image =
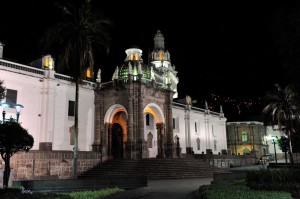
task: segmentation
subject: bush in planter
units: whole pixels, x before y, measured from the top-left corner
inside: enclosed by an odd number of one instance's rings
[[[290,191],[292,198],[299,198],[300,199],[300,185],[298,184],[292,184],[290,187]]]
[[[246,177],[246,183],[251,189],[260,190],[264,190],[285,191],[290,192],[292,197],[296,198],[300,198],[300,174],[299,169],[286,168],[284,169],[279,169],[271,168],[273,169],[268,169],[256,170],[248,171]]]

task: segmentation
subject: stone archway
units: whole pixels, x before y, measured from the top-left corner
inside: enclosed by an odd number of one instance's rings
[[[145,128],[144,137],[148,138],[149,133],[151,132],[151,137],[152,135],[151,142],[153,143],[148,143],[148,156],[149,158],[162,157],[164,153],[164,149],[163,145],[165,140],[166,140],[164,126],[165,121],[163,112],[160,107],[157,104],[153,103],[149,103],[144,109],[145,124]],[[149,142],[151,140],[146,140]]]
[[[126,110],[123,106],[119,104],[115,104],[108,109],[105,115],[104,124],[103,142],[103,149],[107,149],[107,156],[117,159],[123,158],[125,149],[124,143],[126,142],[128,138],[127,125],[127,119],[128,115]]]

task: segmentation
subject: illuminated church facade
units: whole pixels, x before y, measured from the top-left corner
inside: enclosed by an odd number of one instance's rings
[[[170,53],[165,47],[163,34],[158,30],[154,38],[154,48],[148,57],[148,64],[144,63],[142,57],[143,51],[137,47],[130,48],[125,51],[126,55],[124,62],[121,66],[116,68],[112,76],[112,81],[106,82],[101,82],[101,69],[97,73],[97,77],[95,81],[84,80],[79,89],[79,118],[78,151],[100,152],[103,160],[111,158],[122,159],[157,158],[170,157],[174,158],[187,155],[208,153],[213,154],[224,154],[227,150],[226,127],[226,119],[220,106],[220,112],[211,112],[206,104],[203,108],[192,107],[191,97],[187,96],[184,103],[175,102],[178,97],[177,85],[179,81],[175,67],[171,63]],[[0,80],[3,80],[7,90],[6,97],[1,104],[7,102],[10,106],[5,112],[5,116],[2,120],[15,116],[14,105],[19,104],[24,106],[20,116],[19,121],[35,139],[33,150],[50,151],[72,151],[74,146],[74,120],[75,84],[71,81],[71,77],[56,73],[54,59],[48,54],[39,60],[39,67],[33,66],[38,62],[34,62],[30,65],[25,65],[3,59],[3,52],[4,44],[0,43]],[[0,106],[0,111],[4,111],[4,106]]]

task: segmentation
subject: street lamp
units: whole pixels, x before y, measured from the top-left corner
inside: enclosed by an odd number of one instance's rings
[[[252,151],[254,155],[255,161],[256,163],[256,152],[254,144],[254,124],[250,124],[251,128],[252,138]]]
[[[5,121],[5,118],[8,108],[15,108],[16,110],[16,120],[18,123],[19,119],[20,113],[22,109],[23,107],[24,109],[24,106],[20,104],[17,104],[13,106],[10,106],[8,103],[4,102],[2,103],[0,103],[0,107],[2,107],[2,116],[3,118],[2,123],[6,122]]]
[[[2,114],[3,118],[2,123],[4,123],[5,119],[6,112],[9,107],[8,103],[4,102],[5,103],[0,103],[0,106],[2,106]]]
[[[275,141],[275,137],[273,135],[272,138],[272,142],[274,146],[275,160],[277,165],[277,159],[276,148],[275,143],[276,145]]]
[[[21,110],[25,107],[24,106],[20,104],[16,104],[15,106],[16,112],[16,117],[17,123],[19,120],[19,118]]]

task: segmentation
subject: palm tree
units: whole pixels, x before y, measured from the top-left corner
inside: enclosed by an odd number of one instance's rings
[[[112,24],[110,20],[102,16],[100,12],[95,12],[92,8],[90,0],[84,0],[80,1],[71,1],[74,3],[64,2],[55,3],[56,5],[62,12],[63,20],[47,30],[42,42],[46,50],[52,48],[50,47],[61,48],[62,51],[58,58],[58,69],[71,75],[76,85],[75,104],[74,141],[73,173],[73,177],[77,179],[77,160],[78,138],[78,115],[79,93],[79,85],[85,77],[85,74],[88,69],[93,71],[94,63],[94,56],[95,50],[102,49],[108,54],[109,50],[110,36],[108,31]]]
[[[289,143],[289,152],[291,163],[292,165],[294,162],[292,152],[292,145],[291,138],[292,134],[296,132],[295,126],[300,120],[298,94],[295,87],[292,85],[287,85],[283,90],[279,84],[275,84],[277,89],[274,91],[268,91],[265,95],[265,106],[262,111],[265,117],[265,123],[274,125],[278,125],[278,129],[284,131],[288,137]]]

